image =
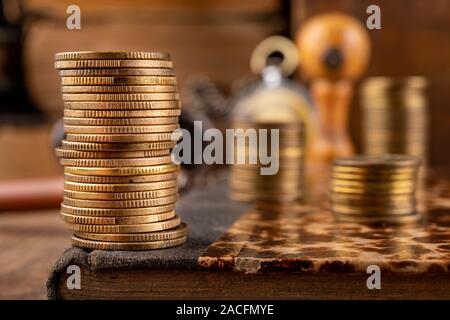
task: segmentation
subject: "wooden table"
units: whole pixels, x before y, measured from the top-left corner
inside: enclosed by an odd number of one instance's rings
[[[0,299],[46,299],[46,281],[49,271],[56,260],[70,244],[70,232],[65,228],[57,210],[45,211],[0,213]]]

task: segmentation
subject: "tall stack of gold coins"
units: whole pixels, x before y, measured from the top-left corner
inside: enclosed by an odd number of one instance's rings
[[[65,52],[56,54],[55,66],[61,77],[64,106],[64,126],[66,137],[56,152],[64,168],[65,180],[64,198],[61,208],[61,214],[67,225],[74,233],[72,238],[74,245],[91,249],[114,250],[141,250],[165,248],[180,245],[186,241],[187,228],[176,215],[175,208],[178,195],[177,174],[179,167],[172,162],[170,152],[176,143],[173,132],[179,127],[180,104],[176,86],[175,72],[169,55],[155,52]]]
[[[246,139],[244,148],[239,149],[239,146],[235,143],[236,157],[243,155],[247,162],[246,164],[234,164],[231,169],[230,186],[230,196],[233,200],[245,202],[260,202],[286,204],[295,202],[303,198],[303,177],[304,149],[304,127],[301,122],[295,123],[266,123],[262,122],[250,124],[251,123],[236,122],[233,128],[246,130],[251,129],[256,130],[256,135],[259,136],[259,129],[266,129],[268,135],[267,144],[260,144],[260,139],[257,145],[250,145],[250,141]],[[269,167],[269,165],[260,162],[259,154],[268,155],[273,159],[270,161],[278,161],[278,173],[271,175],[263,175],[260,168]],[[279,138],[279,144],[275,149],[271,149],[272,144],[270,139],[271,131],[275,129],[278,130]],[[259,160],[257,164],[252,164],[248,163],[252,157]]]
[[[376,77],[367,79],[363,85],[361,101],[363,114],[363,153],[371,155],[380,155],[389,153],[410,155],[417,156],[426,162],[427,146],[427,101],[424,91],[427,85],[427,80],[422,77],[409,77],[400,79],[380,77]]]
[[[402,223],[414,222],[419,217],[416,208],[416,194],[418,173],[421,160],[417,157],[404,155],[394,155],[372,156],[360,155],[351,157],[335,159],[333,163],[331,186],[331,209],[336,213],[339,220],[346,221]]]

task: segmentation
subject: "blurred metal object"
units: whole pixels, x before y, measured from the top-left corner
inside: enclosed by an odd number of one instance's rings
[[[377,77],[367,79],[362,85],[361,100],[363,123],[363,150],[366,155],[381,155],[387,153],[405,154],[420,157],[425,163],[427,158],[427,140],[428,118],[427,102],[425,91],[428,84],[426,77],[411,77],[399,78]]]
[[[242,153],[247,162],[251,154],[268,154],[278,158],[280,168],[276,175],[261,175],[260,170],[265,165],[233,164],[231,171],[230,182],[231,192],[230,196],[235,200],[246,202],[257,201],[259,206],[278,207],[294,203],[302,199],[303,195],[303,164],[308,145],[305,138],[313,135],[315,116],[307,92],[304,88],[284,77],[294,71],[292,63],[298,64],[298,59],[292,59],[293,54],[297,55],[296,49],[288,39],[280,37],[270,37],[256,47],[252,57],[252,69],[256,72],[261,72],[262,80],[237,101],[232,115],[233,129],[267,129],[270,134],[270,129],[279,129],[279,150],[270,150],[269,146],[262,146],[267,150],[260,150],[261,146],[252,146],[247,140],[243,150],[235,145],[235,155]],[[278,65],[274,65],[273,53],[281,55]],[[282,64],[285,57],[289,60],[286,64]],[[261,61],[265,62],[265,67],[261,69]]]
[[[306,76],[312,80],[311,88],[315,104],[318,110],[319,130],[317,137],[313,144],[312,155],[315,161],[328,163],[337,156],[348,156],[354,153],[354,148],[348,133],[348,117],[351,100],[353,96],[353,83],[366,69],[369,61],[370,51],[370,42],[367,30],[356,18],[339,13],[328,13],[311,18],[300,28],[297,39],[297,43],[302,64],[302,70]]]

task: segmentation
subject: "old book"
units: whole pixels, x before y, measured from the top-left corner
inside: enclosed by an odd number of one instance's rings
[[[227,190],[224,183],[192,190],[179,201],[179,214],[190,227],[189,241],[184,245],[173,249],[136,252],[89,251],[75,248],[68,250],[57,263],[48,280],[48,297],[52,299],[308,299],[450,299],[450,238],[448,217],[450,213],[449,193],[448,172],[437,172],[434,178],[429,181],[426,194],[420,194],[419,203],[423,220],[419,223],[401,226],[370,226],[353,223],[337,223],[328,209],[310,205],[300,206],[298,213],[284,212],[276,215],[262,213],[227,200]],[[81,268],[80,289],[69,289],[67,285],[67,267],[75,264]]]

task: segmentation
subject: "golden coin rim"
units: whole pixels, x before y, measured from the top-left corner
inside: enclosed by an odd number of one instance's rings
[[[159,207],[167,205],[176,203],[178,197],[177,195],[173,195],[167,197],[159,198],[135,200],[94,200],[74,199],[66,197],[63,198],[63,204],[68,206],[75,207],[95,208],[106,209],[144,208],[147,207]]]
[[[138,126],[88,126],[72,125],[68,125],[64,124],[64,133],[85,134],[130,134],[153,133],[170,133],[174,131],[179,128],[179,124],[167,125]]]
[[[80,159],[64,158],[60,158],[60,162],[62,166],[83,167],[118,167],[123,166],[128,167],[141,166],[145,166],[160,165],[172,163],[172,158],[170,154],[169,155],[150,157],[141,158],[109,159]]]
[[[121,85],[113,86],[99,86],[93,85],[91,86],[61,86],[61,92],[64,94],[81,94],[85,93],[100,94],[113,93],[120,94],[124,94],[131,93],[129,94],[140,93],[176,93],[178,88],[174,85],[162,85],[144,86],[146,85],[126,86]]]
[[[61,77],[61,85],[65,86],[76,85],[74,86],[87,85],[85,86],[94,85],[173,85],[177,85],[176,77],[168,76],[93,76],[91,77],[87,76],[85,77]]]
[[[172,149],[176,145],[175,141],[146,142],[144,143],[124,143],[122,144],[104,143],[76,142],[72,141],[68,141],[64,139],[62,142],[62,148],[68,150],[88,152],[119,152],[142,151],[167,150]]]
[[[66,134],[66,140],[78,142],[107,143],[145,142],[173,141],[177,141],[181,136],[180,132],[176,132],[172,133],[160,133],[138,134],[76,134],[70,133]]]
[[[169,118],[178,117],[181,115],[181,111],[178,107],[177,109],[163,109],[153,110],[149,109],[143,110],[82,110],[64,109],[64,117],[73,118],[124,118],[132,124],[132,119],[126,119],[129,118]]]
[[[113,76],[160,76],[175,77],[176,73],[174,69],[148,68],[103,68],[101,69],[65,69],[57,71],[61,77],[89,77],[106,76],[104,77]]]
[[[101,234],[91,233],[75,232],[75,235],[83,239],[96,241],[115,242],[146,242],[166,240],[174,239],[187,236],[188,232],[188,228],[185,223],[181,223],[177,228],[156,232],[136,234]]]
[[[66,109],[83,110],[121,110],[125,111],[130,110],[154,110],[177,109],[181,109],[181,104],[179,100],[173,100],[171,101],[150,101],[114,102],[96,101],[92,102],[64,102],[64,106]]]
[[[176,93],[63,93],[61,98],[65,101],[88,101],[127,101],[178,101],[180,95]]]

